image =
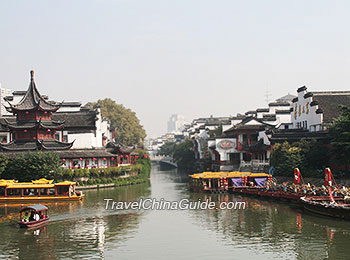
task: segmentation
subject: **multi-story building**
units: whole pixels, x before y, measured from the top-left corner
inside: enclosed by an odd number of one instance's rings
[[[92,110],[82,107],[80,103],[76,102],[67,103],[62,107],[62,103],[50,102],[46,96],[41,96],[36,87],[34,80],[34,72],[31,72],[31,78],[28,90],[21,94],[22,98],[16,103],[18,92],[12,92],[13,96],[7,96],[8,105],[6,109],[12,116],[8,115],[0,118],[0,129],[2,140],[0,147],[1,152],[7,154],[9,157],[16,156],[21,152],[39,150],[46,151],[52,151],[58,153],[62,160],[64,167],[71,168],[89,168],[94,167],[101,168],[123,164],[129,164],[134,162],[137,155],[132,153],[134,149],[113,144],[111,131],[108,120],[102,118],[100,110]],[[110,146],[104,147],[108,142]]]
[[[292,100],[292,106],[290,114],[291,122],[289,129],[275,129],[272,131],[270,139],[272,144],[286,141],[293,142],[302,139],[327,139],[327,129],[334,119],[339,116],[340,110],[339,105],[350,106],[350,91],[316,91],[308,92],[306,87],[304,86],[297,89],[298,96]]]
[[[168,124],[168,128],[167,126],[168,133],[170,133],[181,132],[183,129],[186,122],[185,123],[185,118],[183,115],[177,114],[173,114],[169,119]]]
[[[246,112],[245,115],[238,115],[235,117],[231,117],[230,125],[224,127],[222,135],[215,138],[208,139],[208,148],[213,168],[217,170],[238,170],[265,171],[269,164],[271,145],[266,131],[277,128],[282,129],[289,128],[291,124],[290,113],[293,96],[289,94],[270,103],[267,108],[259,108],[255,110]]]

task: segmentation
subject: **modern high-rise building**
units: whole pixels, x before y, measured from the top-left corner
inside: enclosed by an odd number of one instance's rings
[[[168,131],[166,132],[171,133],[178,132],[182,131],[184,126],[186,122],[185,121],[185,117],[182,115],[177,114],[173,114],[169,119],[168,124]]]

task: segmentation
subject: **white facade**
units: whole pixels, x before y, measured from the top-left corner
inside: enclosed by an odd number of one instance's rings
[[[292,127],[295,129],[299,128],[306,129],[310,131],[322,131],[323,114],[317,112],[319,108],[318,105],[312,105],[313,98],[312,95],[306,95],[307,91],[306,87],[298,89],[298,95],[297,99],[293,104],[293,112],[291,113]]]
[[[1,87],[1,82],[0,84],[0,103],[1,107],[0,114],[1,116],[6,115],[10,114],[9,113],[6,109],[5,106],[8,106],[6,101],[3,99],[7,96],[13,95],[12,94],[12,90],[6,89]]]
[[[95,122],[95,129],[93,132],[83,133],[77,133],[66,131],[62,132],[64,136],[65,134],[68,138],[68,142],[74,142],[72,149],[82,149],[101,148],[105,146],[108,142],[112,141],[112,137],[110,128],[110,124],[108,120],[102,118],[101,112],[100,108],[97,108],[97,118]]]

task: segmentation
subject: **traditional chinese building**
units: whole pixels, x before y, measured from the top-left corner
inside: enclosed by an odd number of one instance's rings
[[[0,144],[0,148],[1,152],[6,154],[10,159],[22,152],[38,150],[56,152],[60,157],[62,161],[62,167],[67,168],[105,168],[114,166],[134,164],[138,155],[133,152],[134,148],[125,147],[113,145],[111,149],[105,146],[107,141],[110,142],[102,132],[103,128],[107,128],[106,120],[103,120],[100,111],[93,111],[81,108],[79,104],[69,104],[69,110],[61,108],[64,103],[58,103],[48,100],[47,96],[42,96],[37,89],[34,80],[34,72],[31,70],[31,78],[29,88],[25,93],[21,91],[22,98],[15,103],[8,102],[7,110],[14,115],[0,118],[0,131],[7,135]],[[75,140],[78,140],[78,147],[74,147]]]
[[[7,151],[19,151],[42,150],[61,150],[70,149],[74,143],[61,142],[55,139],[56,131],[64,129],[64,122],[56,121],[52,121],[52,113],[58,110],[61,105],[50,103],[41,96],[36,87],[34,80],[34,72],[30,71],[31,79],[29,87],[24,96],[18,104],[12,105],[11,103],[5,108],[16,116],[16,122],[10,122],[5,119],[4,122],[10,131],[10,142],[6,144],[0,144],[0,149]]]
[[[350,106],[350,91],[318,91],[308,92],[306,86],[303,86],[297,89],[298,96],[292,100],[292,106],[290,110],[291,125],[290,125],[289,129],[274,129],[271,134],[270,140],[272,144],[286,142],[284,141],[293,142],[303,139],[308,140],[312,139],[321,140],[326,143],[328,138],[327,136],[328,128],[335,118],[339,116],[340,112],[340,108],[339,105]]]

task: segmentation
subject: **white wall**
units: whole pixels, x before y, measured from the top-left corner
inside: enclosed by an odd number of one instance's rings
[[[293,128],[298,128],[298,124],[299,122],[301,126],[300,128],[304,128],[309,130],[310,131],[318,131],[322,130],[321,125],[323,121],[323,114],[316,114],[316,110],[318,109],[318,105],[313,106],[309,106],[313,100],[312,96],[305,99],[304,96],[307,92],[306,90],[298,93],[298,101],[293,104],[293,109],[292,118]],[[307,126],[305,126],[305,121],[307,122]],[[303,123],[304,123],[304,127],[303,127]]]

